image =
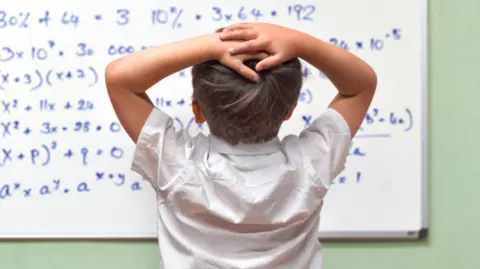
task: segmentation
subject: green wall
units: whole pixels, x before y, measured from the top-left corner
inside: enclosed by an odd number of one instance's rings
[[[325,243],[326,269],[364,268],[369,269],[444,269],[469,269],[480,268],[480,259],[478,243],[480,239],[480,195],[478,195],[480,187],[480,148],[477,137],[480,130],[479,110],[480,88],[480,16],[480,0],[431,0],[430,8],[430,160],[431,225],[429,241],[422,243]],[[0,269],[7,269],[148,269],[158,269],[157,246],[155,242],[136,242],[30,241],[1,241],[0,246]]]

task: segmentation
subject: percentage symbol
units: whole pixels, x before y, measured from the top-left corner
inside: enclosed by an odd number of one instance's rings
[[[174,19],[172,23],[172,28],[181,28],[182,26],[180,19],[182,15],[183,11],[183,9],[178,9],[178,11],[176,7],[171,7],[170,9],[170,13],[173,15],[175,15]]]
[[[3,18],[2,21],[3,19],[4,24],[2,28],[6,26],[15,26],[19,28],[26,28],[29,26],[28,25],[27,21],[30,15],[29,11],[25,14],[22,12],[18,13],[18,15],[9,15],[6,13],[2,11],[0,14]]]

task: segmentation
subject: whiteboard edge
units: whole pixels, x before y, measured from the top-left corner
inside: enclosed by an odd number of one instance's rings
[[[158,236],[156,233],[134,234],[110,234],[106,233],[94,234],[70,234],[65,234],[0,234],[0,242],[11,240],[62,240],[92,240],[96,241],[109,240],[135,240],[139,241],[146,240],[157,240]],[[347,232],[343,231],[337,232],[318,232],[318,239],[323,240],[347,240],[390,239],[426,239],[428,234],[428,229],[422,229],[415,231],[365,231]]]
[[[422,101],[423,105],[421,130],[422,134],[422,188],[421,192],[422,197],[421,218],[421,228],[426,229],[429,227],[429,164],[429,134],[429,94],[429,66],[428,62],[429,48],[428,50],[429,42],[429,0],[423,0],[423,12],[424,16],[422,28],[424,38],[422,48],[423,50],[422,67],[423,76],[422,77],[423,81],[422,85],[423,89]]]
[[[85,234],[81,233],[77,234],[66,233],[52,234],[25,234],[0,234],[0,242],[4,241],[13,240],[67,240],[92,240],[96,241],[107,240],[149,240],[158,238],[158,234],[154,233],[136,234],[138,233],[128,234],[123,234],[125,233],[117,234],[102,233],[94,234]]]
[[[330,240],[340,240],[344,241],[357,240],[378,240],[395,239],[408,240],[427,239],[428,235],[428,229],[424,228],[414,231],[368,231],[346,232],[318,232],[318,238],[323,241]]]

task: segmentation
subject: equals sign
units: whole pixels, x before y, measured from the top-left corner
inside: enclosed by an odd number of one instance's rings
[[[99,21],[103,19],[102,15],[98,14],[94,16],[95,20]]]

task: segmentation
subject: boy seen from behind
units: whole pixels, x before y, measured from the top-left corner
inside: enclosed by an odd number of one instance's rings
[[[349,150],[350,141],[361,125],[375,92],[376,76],[372,68],[353,54],[301,32],[275,25],[260,23],[244,23],[233,25],[218,33],[204,35],[144,50],[119,59],[108,65],[106,72],[106,84],[114,110],[125,130],[136,144],[132,169],[149,181],[157,193],[158,203],[158,234],[163,269],[224,269],[231,268],[254,269],[322,269],[323,256],[317,235],[323,201],[333,179],[343,170]],[[191,137],[185,132],[174,130],[172,118],[154,106],[145,92],[163,78],[192,66],[193,101],[192,110],[197,123],[207,122],[211,134]],[[338,93],[324,113],[298,135],[291,135],[281,140],[277,136],[282,123],[289,119],[295,108],[302,85],[302,75],[299,57],[323,72],[338,89]]]

